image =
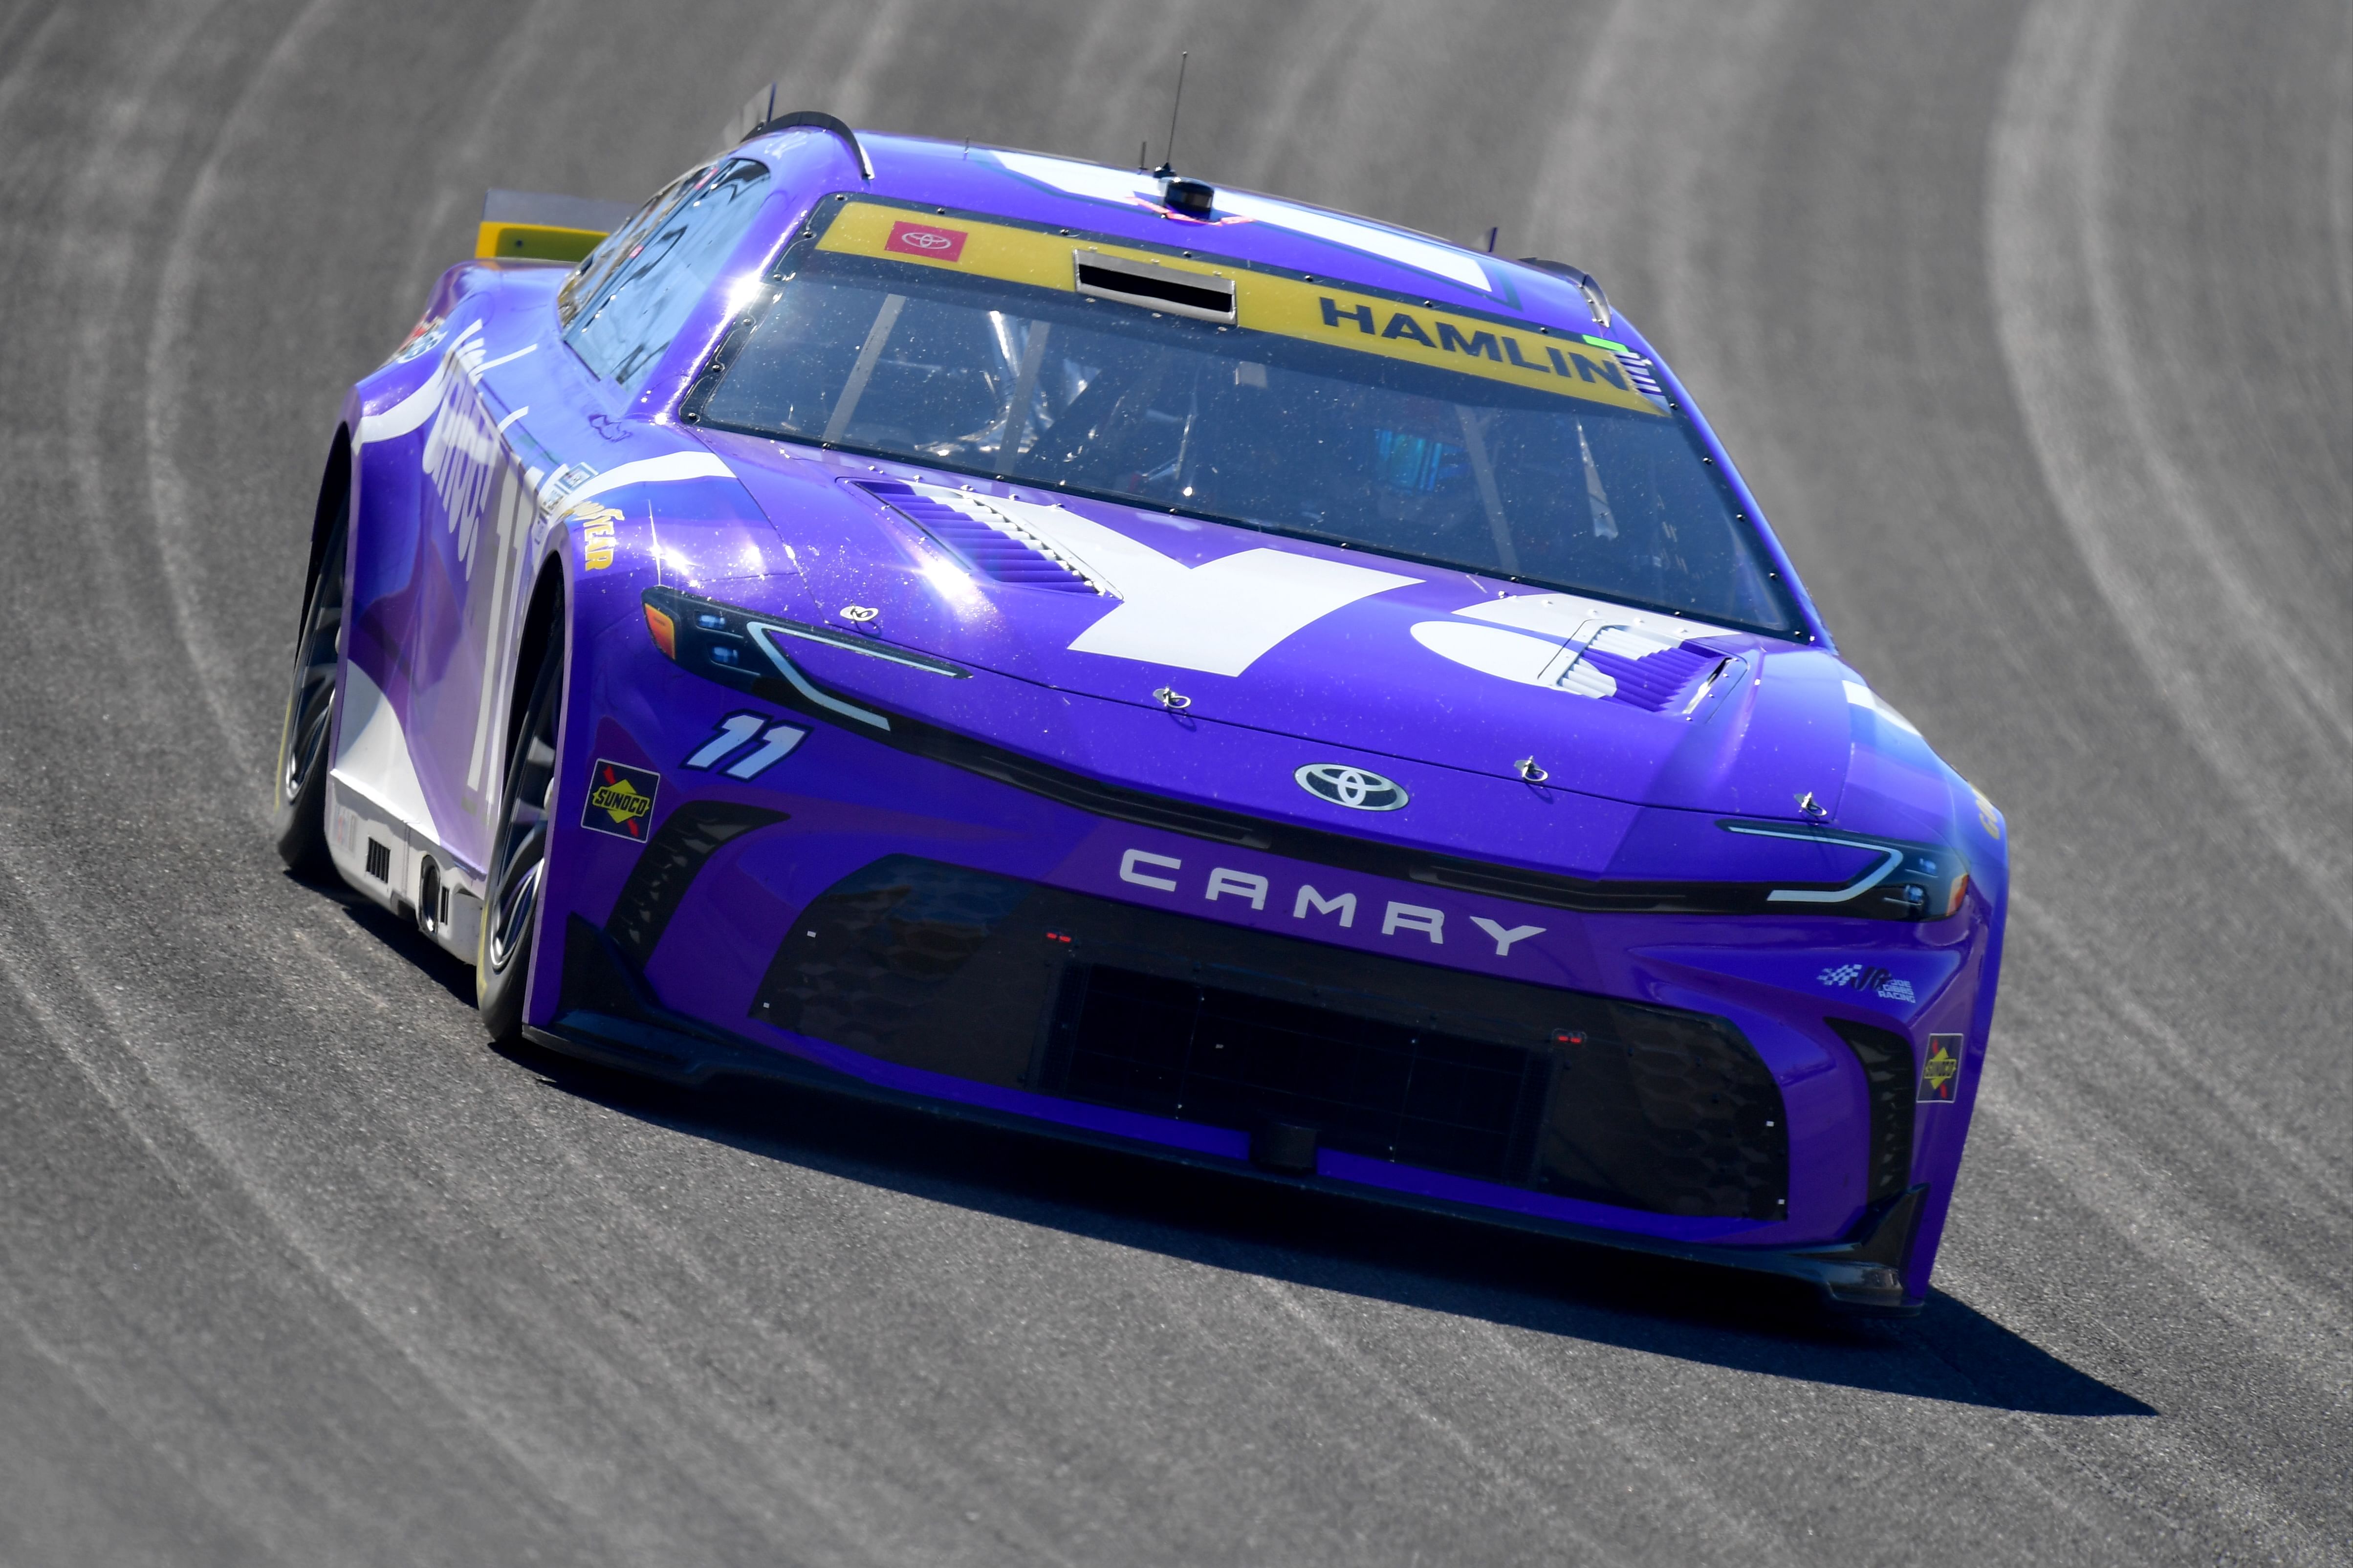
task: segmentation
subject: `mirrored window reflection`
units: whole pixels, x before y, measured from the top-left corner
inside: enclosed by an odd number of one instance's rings
[[[558,291],[558,316],[564,325],[570,328],[586,304],[601,293],[617,268],[640,249],[645,237],[674,205],[682,190],[706,175],[710,170],[699,167],[679,176],[645,203],[630,218],[601,241],[583,258]]]
[[[758,210],[768,184],[767,171],[756,162],[738,161],[714,167],[685,187],[667,206],[631,228],[636,231],[607,264],[593,254],[590,261],[607,270],[564,334],[586,363],[600,376],[633,389],[661,356],[695,305],[706,294]]]

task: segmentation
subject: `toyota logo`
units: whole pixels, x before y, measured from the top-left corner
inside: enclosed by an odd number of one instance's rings
[[[908,230],[901,237],[902,244],[928,250],[944,250],[952,247],[955,242],[949,237],[934,232],[919,230]]]
[[[1379,774],[1342,763],[1308,764],[1296,770],[1294,779],[1304,789],[1324,801],[1349,808],[1368,811],[1390,811],[1405,807],[1409,798],[1404,787]]]

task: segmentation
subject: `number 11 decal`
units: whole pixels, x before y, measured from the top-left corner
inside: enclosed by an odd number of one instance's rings
[[[681,763],[684,769],[708,772],[732,754],[742,752],[733,763],[721,770],[725,777],[750,781],[787,755],[807,737],[807,731],[787,723],[772,722],[767,715],[754,711],[740,711],[723,719],[712,734]]]

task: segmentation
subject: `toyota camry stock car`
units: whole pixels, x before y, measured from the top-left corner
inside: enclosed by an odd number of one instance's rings
[[[1673,376],[1588,276],[1198,180],[849,129],[807,112],[771,120],[635,211],[493,192],[474,258],[446,272],[408,341],[348,394],[321,489],[274,799],[286,858],[340,877],[474,964],[491,1032],[682,1082],[761,1073],[1310,1187],[1798,1279],[1845,1310],[1916,1310],[1944,1222],[1993,1007],[2007,879],[2002,818],[1843,662],[1737,473]]]

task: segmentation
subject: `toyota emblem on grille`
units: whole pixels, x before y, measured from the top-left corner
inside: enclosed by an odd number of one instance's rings
[[[1342,763],[1308,764],[1296,770],[1293,777],[1303,789],[1327,802],[1354,809],[1371,811],[1392,811],[1407,805],[1409,797],[1404,787],[1379,774]]]

